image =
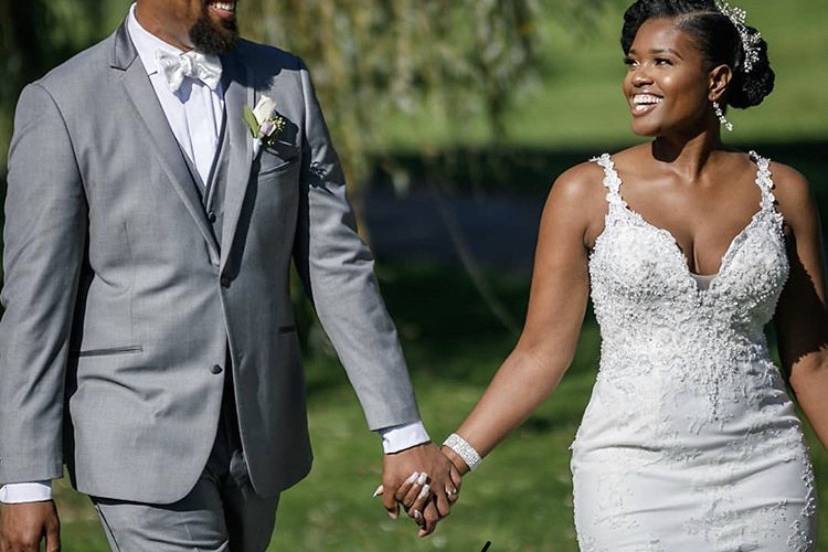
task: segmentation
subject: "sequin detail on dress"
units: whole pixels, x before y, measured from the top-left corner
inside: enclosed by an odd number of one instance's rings
[[[763,328],[772,318],[789,273],[781,215],[776,211],[769,161],[751,152],[758,169],[756,180],[762,195],[759,210],[728,247],[718,272],[705,290],[694,278],[676,241],[668,231],[655,227],[628,206],[620,194],[621,182],[608,153],[594,160],[604,169],[609,207],[604,227],[589,258],[591,294],[602,337],[600,367],[592,395],[572,447],[575,519],[582,552],[813,552],[817,508],[813,472],[797,416],[780,372],[771,360]]]

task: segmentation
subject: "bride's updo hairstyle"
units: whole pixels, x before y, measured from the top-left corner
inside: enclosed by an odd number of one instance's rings
[[[755,46],[759,57],[748,73],[744,68],[746,57],[741,36],[734,22],[720,11],[714,0],[637,0],[625,13],[621,42],[624,53],[628,54],[639,28],[648,20],[656,18],[674,19],[678,28],[693,37],[711,69],[720,65],[728,65],[734,73],[726,95],[726,104],[741,109],[759,105],[774,89],[775,75],[768,59],[766,42],[760,38]],[[747,25],[747,31],[752,36],[758,34],[758,30]]]

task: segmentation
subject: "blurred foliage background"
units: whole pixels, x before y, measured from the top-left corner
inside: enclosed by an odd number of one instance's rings
[[[619,43],[623,0],[240,0],[240,18],[244,36],[297,52],[311,68],[327,118],[351,180],[351,193],[378,254],[378,272],[389,307],[399,327],[425,421],[436,440],[450,432],[470,408],[512,345],[525,310],[534,230],[549,183],[567,167],[604,151],[613,151],[639,141],[629,131],[628,111],[619,90],[624,71]],[[593,317],[587,317],[576,360],[558,391],[466,481],[461,503],[431,539],[417,542],[411,524],[387,521],[378,503],[369,498],[381,473],[378,438],[366,431],[359,407],[335,358],[308,314],[304,328],[312,434],[317,460],[310,478],[284,495],[272,550],[478,550],[492,540],[492,551],[575,550],[568,448],[588,400],[598,360],[599,336]],[[828,130],[825,90],[828,83],[828,16],[820,0],[739,0],[768,41],[778,89],[758,108],[730,114],[737,131],[726,138],[736,147],[753,149],[798,168],[810,179],[824,215],[828,214],[826,181]],[[130,4],[125,0],[0,0],[0,149],[7,152],[14,104],[22,86],[117,28]],[[58,483],[66,551],[106,550],[89,501]],[[810,435],[822,504],[828,503],[828,455]],[[820,511],[823,537],[818,550],[828,552],[828,506]]]

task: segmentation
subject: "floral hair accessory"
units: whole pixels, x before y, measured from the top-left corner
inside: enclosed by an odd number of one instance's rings
[[[760,47],[761,35],[759,32],[753,33],[749,30],[746,24],[747,13],[744,9],[732,6],[725,0],[716,0],[716,5],[720,12],[731,20],[738,32],[741,38],[744,54],[743,69],[745,73],[750,73],[756,63],[760,62]]]

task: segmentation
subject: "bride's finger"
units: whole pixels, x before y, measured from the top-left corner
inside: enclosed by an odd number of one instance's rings
[[[409,515],[415,519],[419,524],[423,525],[423,519],[422,515],[432,496],[431,488],[429,484],[424,484],[409,509]]]
[[[445,490],[446,496],[448,501],[453,504],[455,502],[459,499],[459,491],[451,484],[447,484]]]
[[[427,483],[428,479],[428,475],[424,473],[420,473],[418,477],[410,486],[408,491],[400,501],[407,510],[411,508],[424,487]]]
[[[403,502],[407,494],[408,494],[412,487],[420,476],[420,472],[414,472],[400,485],[394,494],[394,499],[398,502]]]
[[[446,495],[450,503],[456,502],[459,498],[460,489],[462,484],[462,477],[456,469],[452,467],[450,471],[450,476],[451,482],[447,483],[445,487]]]
[[[452,466],[450,468],[450,477],[455,487],[458,494],[462,485],[463,478],[459,471],[456,467]]]

